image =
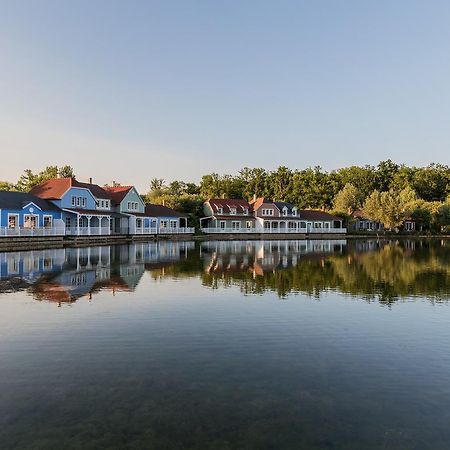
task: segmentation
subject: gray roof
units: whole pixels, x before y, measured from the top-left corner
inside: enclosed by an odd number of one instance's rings
[[[22,210],[21,209],[31,202],[32,202],[42,210],[45,211],[61,211],[58,207],[52,203],[46,200],[40,198],[28,193],[17,192],[13,191],[0,191],[0,209]]]
[[[294,205],[291,204],[286,202],[276,201],[274,203],[278,208],[281,211],[285,206],[290,214],[291,213],[293,208],[294,208]]]

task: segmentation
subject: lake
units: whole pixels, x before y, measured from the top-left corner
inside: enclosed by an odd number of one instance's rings
[[[167,241],[111,246],[0,253],[0,449],[216,449],[450,449],[450,240],[378,240],[293,241],[227,241],[187,242]]]

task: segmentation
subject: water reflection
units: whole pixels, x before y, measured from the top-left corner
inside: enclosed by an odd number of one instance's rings
[[[36,300],[55,302],[59,305],[72,303],[83,297],[90,299],[99,291],[109,291],[114,295],[118,292],[134,292],[146,271],[153,280],[184,278],[198,278],[205,287],[215,289],[238,286],[243,294],[260,294],[266,291],[276,292],[280,298],[300,293],[320,298],[322,292],[332,290],[360,297],[368,301],[376,300],[388,304],[399,298],[423,296],[433,301],[448,300],[450,293],[450,246],[448,241],[402,240],[381,241],[373,240],[326,240],[293,240],[289,241],[209,241],[200,243],[177,241],[134,243],[128,245],[58,249],[42,251],[0,253],[0,292],[26,291]]]

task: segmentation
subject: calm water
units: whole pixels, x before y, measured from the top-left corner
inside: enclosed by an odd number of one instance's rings
[[[450,449],[450,241],[351,241],[193,242],[168,242],[17,253],[0,253],[0,449],[44,449],[446,449]]]

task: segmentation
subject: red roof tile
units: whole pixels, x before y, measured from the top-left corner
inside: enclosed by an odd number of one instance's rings
[[[113,202],[117,205],[119,205],[128,193],[133,187],[134,186],[105,186],[104,188],[109,194]]]
[[[110,195],[101,187],[99,185],[80,182],[73,178],[58,178],[47,180],[31,189],[30,193],[40,198],[47,199],[61,199],[66,192],[72,187],[76,187],[88,189],[90,190],[95,198],[102,199],[111,199]]]
[[[236,208],[237,214],[242,213],[244,209],[248,209],[250,215],[251,211],[252,213],[252,208],[248,201],[243,199],[210,199],[208,201],[213,211],[213,213],[217,213],[219,208],[222,208],[224,213],[230,213],[230,208]]]
[[[342,221],[342,218],[333,215],[323,211],[317,210],[299,210],[300,217],[301,219],[317,221],[333,221],[335,220]]]

